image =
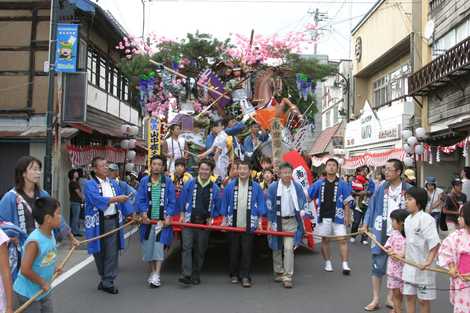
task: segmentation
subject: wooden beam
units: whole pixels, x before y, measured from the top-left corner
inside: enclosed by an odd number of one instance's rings
[[[0,51],[30,51],[31,47],[29,46],[0,46]],[[48,47],[46,46],[36,46],[36,44],[33,48],[34,51],[48,51]]]
[[[33,21],[34,17],[30,16],[0,16],[0,22],[14,22]],[[51,19],[47,16],[36,16],[37,20],[42,21],[48,21]],[[34,9],[32,10],[36,10],[38,9]]]
[[[29,10],[34,8],[43,9],[50,9],[50,1],[20,1],[22,2],[16,1],[4,1],[6,2],[1,1],[0,4],[0,9],[5,10]]]
[[[28,78],[30,74],[30,70],[11,70],[9,71],[0,71],[0,76],[28,76]],[[42,71],[38,71],[34,73],[36,77],[37,76],[46,76],[49,74],[46,72]]]
[[[32,18],[31,29],[30,44],[29,67],[28,83],[27,104],[28,108],[33,108],[33,100],[34,82],[33,82],[35,75],[35,56],[34,45],[33,41],[36,40],[38,20],[38,9],[34,8],[32,11]]]

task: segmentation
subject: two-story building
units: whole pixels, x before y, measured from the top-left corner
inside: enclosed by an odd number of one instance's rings
[[[365,164],[374,167],[383,166],[387,158],[393,157],[403,159],[405,154],[402,149],[401,129],[408,126],[411,117],[414,113],[414,105],[411,98],[407,97],[407,77],[411,71],[410,57],[411,51],[411,3],[385,0],[379,0],[352,30],[353,58],[352,72],[353,78],[351,84],[354,99],[350,111],[350,120],[346,125],[344,137],[345,161],[344,168],[349,169]]]
[[[415,71],[409,79],[409,93],[418,99],[423,103],[423,127],[427,128],[428,134],[426,140],[428,151],[427,161],[423,165],[423,176],[435,176],[444,185],[448,185],[453,174],[458,174],[465,165],[470,165],[467,139],[470,134],[470,2],[463,0],[429,0],[427,6],[428,14],[423,17],[427,20],[424,32],[425,36],[424,41],[431,48],[432,56],[430,62]],[[435,166],[437,161],[439,166]]]
[[[127,34],[111,14],[93,2],[86,0],[63,1],[59,14],[59,22],[79,24],[78,73],[58,74],[55,79],[54,116],[53,192],[67,208],[68,200],[68,182],[67,173],[71,168],[86,167],[93,157],[97,155],[105,156],[111,162],[124,163],[126,159],[126,151],[119,146],[123,136],[120,129],[123,124],[142,126],[142,115],[128,79],[122,75],[117,66],[121,55],[115,49],[116,44]],[[43,161],[45,154],[46,122],[46,112],[48,97],[48,73],[45,63],[48,59],[48,53],[51,3],[47,1],[0,1],[0,173],[0,196],[14,185],[13,168],[18,157],[25,155],[32,155]],[[138,157],[135,163],[145,164],[145,146],[138,141]],[[71,108],[78,113],[78,119],[63,119],[63,111],[69,112]]]

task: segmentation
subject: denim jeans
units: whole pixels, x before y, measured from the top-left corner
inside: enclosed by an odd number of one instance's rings
[[[72,202],[70,203],[71,207],[71,229],[73,234],[80,234],[80,216],[81,204],[78,202]]]

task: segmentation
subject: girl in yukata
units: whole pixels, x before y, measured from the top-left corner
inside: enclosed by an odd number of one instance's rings
[[[470,312],[470,203],[468,202],[462,207],[459,218],[459,223],[461,228],[448,236],[443,242],[439,250],[438,259],[439,265],[448,269],[451,275],[450,284],[450,301],[454,308],[453,313],[466,313]]]
[[[403,258],[405,255],[405,237],[404,222],[409,213],[403,209],[399,209],[392,212],[390,215],[393,230],[384,247],[386,248],[389,255],[387,267],[387,288],[393,291],[393,308],[392,312],[397,313],[402,313],[402,294],[403,286],[402,273],[404,264],[395,258],[398,257]]]
[[[440,240],[435,223],[434,217],[424,211],[428,200],[427,192],[424,188],[411,187],[405,194],[406,205],[407,209],[410,214],[405,220],[405,230],[406,240],[405,259],[419,264],[419,268],[406,264],[404,264],[402,278],[404,282],[403,293],[406,297],[407,313],[415,313],[417,301],[420,308],[419,313],[431,313],[431,301],[436,300],[436,273],[426,270],[433,265],[440,245]]]

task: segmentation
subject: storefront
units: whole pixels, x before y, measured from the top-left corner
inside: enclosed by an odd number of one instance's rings
[[[362,165],[367,165],[371,167],[379,167],[384,165],[387,159],[394,158],[403,159],[406,155],[402,149],[402,142],[401,135],[402,125],[406,125],[406,121],[409,117],[406,107],[406,100],[398,100],[389,105],[373,110],[368,102],[365,102],[362,113],[356,120],[349,122],[346,126],[344,143],[345,155],[343,169],[350,170]]]

